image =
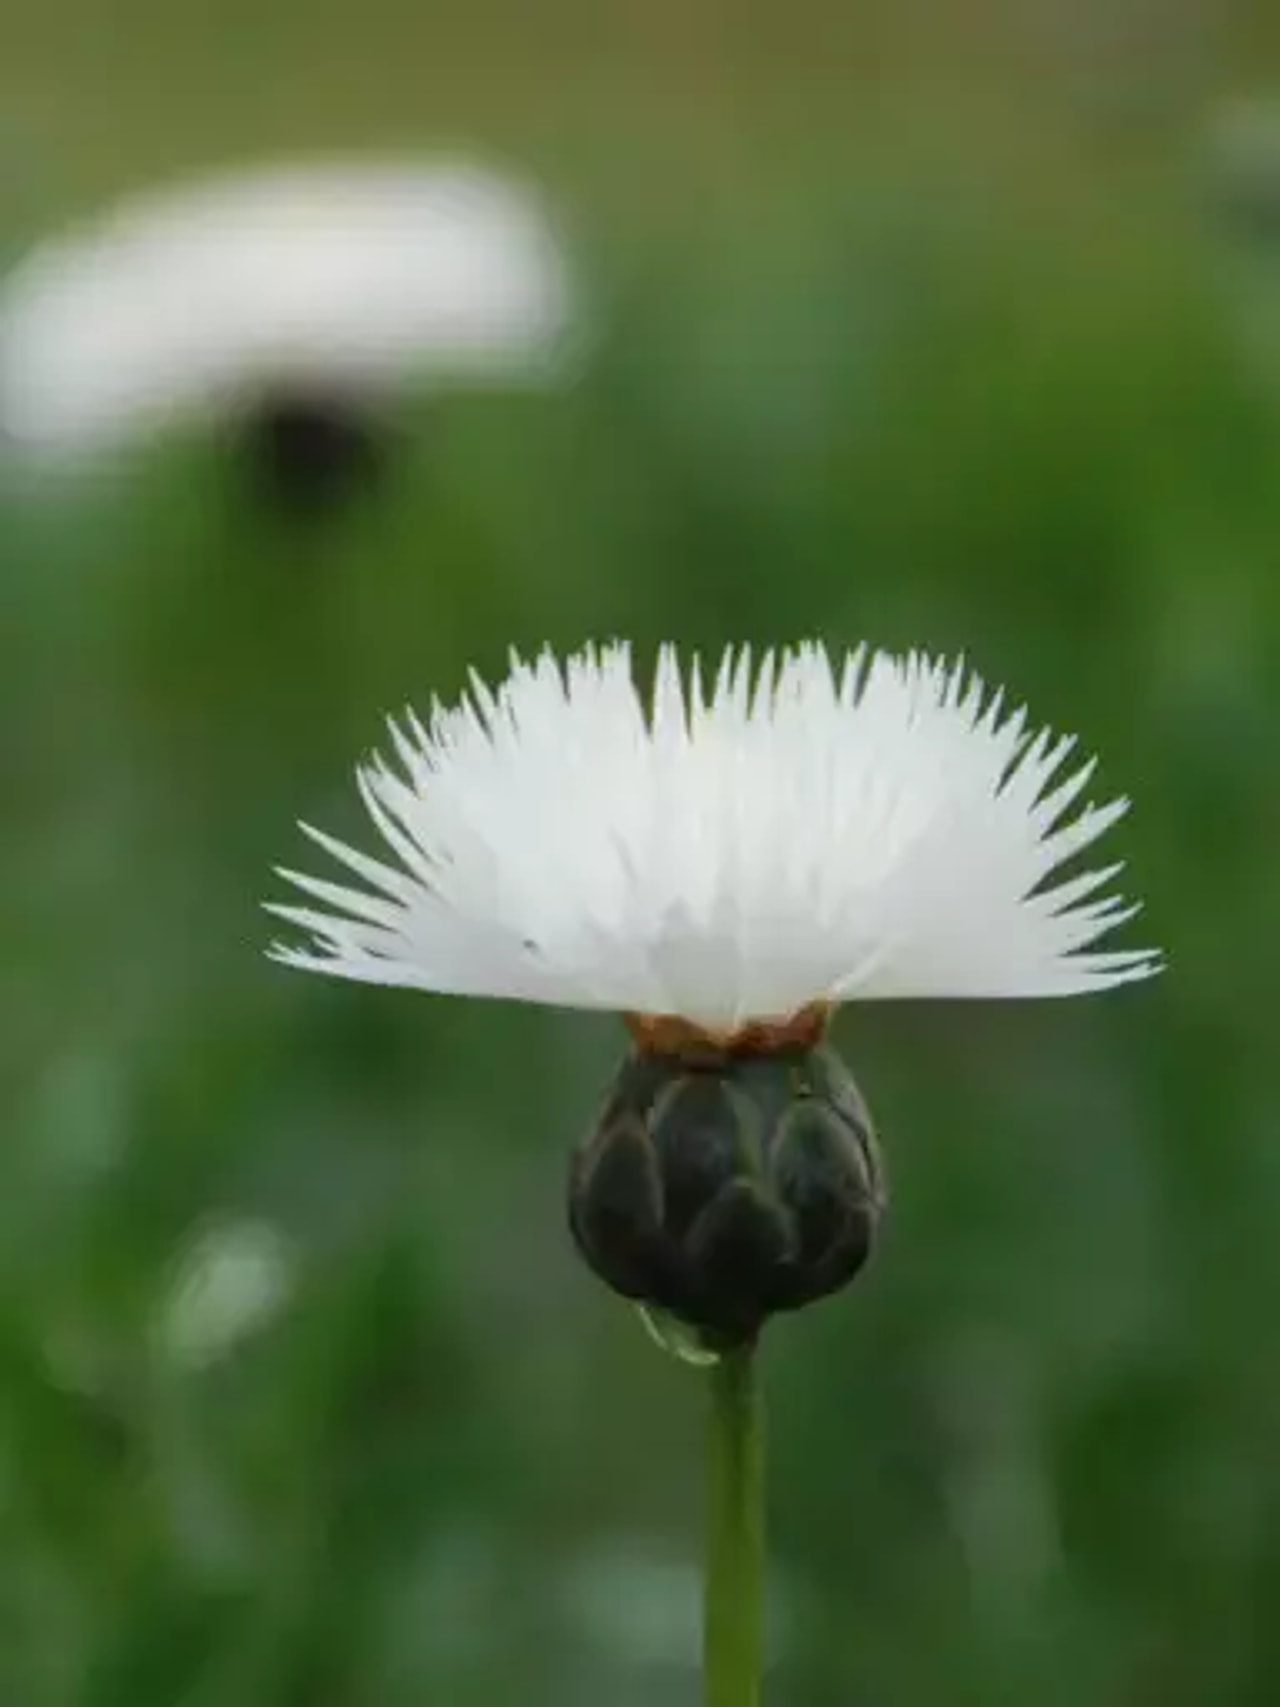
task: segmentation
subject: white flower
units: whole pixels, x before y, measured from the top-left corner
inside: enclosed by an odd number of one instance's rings
[[[1118,865],[1047,885],[1047,878],[1123,815],[1125,800],[1073,811],[1094,765],[1062,772],[1073,741],[1036,733],[960,664],[858,651],[836,666],[811,643],[752,664],[747,651],[726,651],[709,694],[695,665],[684,683],[674,649],[662,649],[650,710],[635,690],[627,646],[585,650],[562,665],[548,652],[530,666],[517,659],[496,694],[473,676],[469,700],[389,726],[401,772],[375,757],[357,773],[361,795],[394,860],[381,863],[311,828],[306,832],[367,886],[344,887],[287,871],[281,875],[331,910],[273,908],[315,937],[313,949],[273,948],[286,964],[379,984],[667,1016],[718,1035],[854,998],[1068,996],[1148,976],[1159,968],[1151,951],[1096,952],[1090,945],[1136,909],[1099,895]]]
[[[1274,231],[1280,191],[1280,105],[1275,99],[1254,97],[1228,99],[1211,112],[1205,147],[1205,177],[1216,211],[1236,216],[1237,226],[1257,234],[1259,226]]]
[[[363,395],[417,376],[428,382],[543,376],[552,368],[570,317],[569,289],[563,253],[539,204],[523,188],[476,167],[399,161],[297,166],[209,180],[127,201],[97,223],[36,248],[0,285],[0,433],[11,449],[54,460],[112,447],[199,412],[224,409],[273,389]]]
[[[159,1304],[155,1325],[156,1341],[175,1362],[192,1367],[210,1365],[283,1311],[296,1287],[298,1263],[292,1245],[272,1223],[238,1218],[208,1225],[182,1249],[171,1283]]]

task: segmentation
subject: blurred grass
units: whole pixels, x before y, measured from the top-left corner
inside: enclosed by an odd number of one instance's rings
[[[327,986],[265,963],[270,865],[299,858],[296,816],[360,835],[349,770],[387,711],[501,667],[506,648],[628,632],[644,656],[662,636],[705,647],[806,635],[957,650],[1105,758],[1101,787],[1136,796],[1116,842],[1149,909],[1132,937],[1167,945],[1171,971],[1157,986],[1091,1004],[874,1008],[845,1015],[840,1036],[880,1118],[896,1189],[891,1235],[865,1284],[771,1336],[778,1699],[803,1707],[940,1702],[1262,1707],[1280,1691],[1280,1388],[1270,1323],[1280,1278],[1272,1039],[1280,870],[1275,769],[1280,753],[1280,408],[1242,347],[1192,166],[1201,97],[1268,44],[1245,15],[1209,70],[1099,115],[1071,80],[972,45],[949,63],[960,23],[920,44],[880,16],[888,89],[839,136],[847,94],[795,21],[762,12],[750,68],[722,18],[658,11],[595,66],[583,14],[565,7],[496,41],[486,10],[414,59],[392,52],[402,14],[370,14],[354,72],[347,14],[274,12],[268,23],[135,8],[136,49],[117,47],[118,20],[79,1],[19,19],[3,115],[39,147],[11,231],[116,184],[231,148],[464,132],[543,163],[569,203],[600,306],[592,358],[566,396],[445,400],[421,407],[380,496],[311,538],[264,526],[216,439],[166,446],[113,484],[2,513],[0,1016],[7,1121],[0,1184],[0,1700],[35,1707],[556,1703],[694,1699],[685,1570],[698,1548],[699,1393],[574,1266],[562,1228],[562,1168],[619,1047],[610,1021]],[[282,1293],[232,1350],[197,1356],[173,1322],[190,1270],[251,1227],[281,1240]]]

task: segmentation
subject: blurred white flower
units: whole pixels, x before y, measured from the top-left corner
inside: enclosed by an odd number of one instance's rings
[[[1213,113],[1208,130],[1202,168],[1208,213],[1217,239],[1215,276],[1224,323],[1246,381],[1273,399],[1280,388],[1280,99],[1257,96],[1225,102]]]
[[[1273,239],[1280,234],[1280,99],[1255,96],[1224,101],[1212,112],[1206,135],[1208,183],[1212,208],[1236,237]]]
[[[182,1250],[170,1282],[160,1302],[155,1334],[160,1348],[178,1365],[200,1368],[229,1353],[241,1341],[267,1325],[286,1305],[294,1289],[297,1265],[294,1250],[281,1232],[270,1223],[240,1219],[221,1221],[200,1231]]]
[[[367,886],[357,889],[286,871],[281,874],[327,909],[272,909],[314,936],[314,947],[272,950],[286,964],[368,982],[625,1012],[651,1043],[666,1015],[714,1038],[806,1025],[843,1000],[909,997],[1029,997],[1083,993],[1151,975],[1159,963],[1150,951],[1098,951],[1090,945],[1136,910],[1098,896],[1119,866],[1047,881],[1125,812],[1125,800],[1073,811],[1094,766],[1062,772],[1074,741],[1039,733],[960,664],[858,651],[836,662],[810,643],[753,664],[747,652],[726,651],[711,692],[664,647],[650,708],[636,690],[626,645],[521,663],[495,693],[473,675],[470,699],[390,726],[400,773],[376,757],[358,771],[360,793],[395,862],[381,863],[306,825],[307,833]]]
[[[565,1621],[627,1667],[652,1671],[695,1671],[702,1652],[702,1573],[696,1561],[659,1550],[647,1537],[603,1537],[570,1559],[556,1581]],[[768,1597],[770,1610],[768,1635],[771,1663],[778,1663],[791,1643],[795,1598],[791,1584],[771,1570]]]
[[[554,371],[570,320],[571,294],[563,250],[538,198],[514,182],[467,164],[422,164],[409,161],[304,165],[205,180],[124,202],[97,222],[36,247],[0,285],[0,436],[9,452],[54,461],[116,447],[192,415],[255,405],[263,397],[364,400],[416,380],[428,385],[546,378]]]
[[[641,1544],[601,1543],[580,1554],[567,1568],[559,1585],[565,1614],[582,1632],[596,1639],[602,1649],[634,1666],[695,1669],[701,1652],[701,1570],[695,1561],[656,1555]]]

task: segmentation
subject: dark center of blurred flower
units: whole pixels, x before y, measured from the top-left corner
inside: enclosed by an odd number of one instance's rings
[[[248,420],[246,449],[250,475],[268,506],[291,517],[310,518],[330,513],[372,482],[381,464],[385,443],[378,423],[349,402],[315,397],[280,395],[266,400]]]

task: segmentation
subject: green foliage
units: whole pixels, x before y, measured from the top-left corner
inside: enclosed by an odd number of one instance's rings
[[[1275,1142],[1274,946],[1279,915],[1280,440],[1272,401],[1240,367],[1195,241],[1157,206],[1136,242],[1123,185],[1059,225],[997,201],[971,222],[922,203],[895,218],[853,179],[834,197],[798,170],[794,183],[695,234],[602,232],[597,275],[617,281],[578,385],[558,397],[463,397],[424,406],[382,488],[318,530],[264,520],[215,441],[170,446],[81,494],[9,505],[2,519],[5,834],[0,843],[0,1003],[7,1087],[0,1189],[0,1700],[28,1707],[474,1707],[693,1699],[688,1572],[699,1542],[700,1390],[575,1263],[562,1216],[567,1155],[594,1118],[620,1039],[610,1021],[326,985],[266,963],[271,864],[299,859],[298,816],[365,840],[348,773],[388,712],[501,668],[506,649],[629,632],[644,659],[661,636],[704,647],[807,636],[955,649],[1106,759],[1100,787],[1137,801],[1115,840],[1171,967],[1160,984],[1074,1004],[892,1006],[846,1014],[837,1039],[875,1110],[894,1190],[886,1238],[859,1286],[767,1335],[777,1654],[770,1699],[796,1707],[1031,1702],[1038,1707],[1262,1707],[1280,1695],[1280,1400],[1271,1313],[1280,1289],[1280,1149]]]

